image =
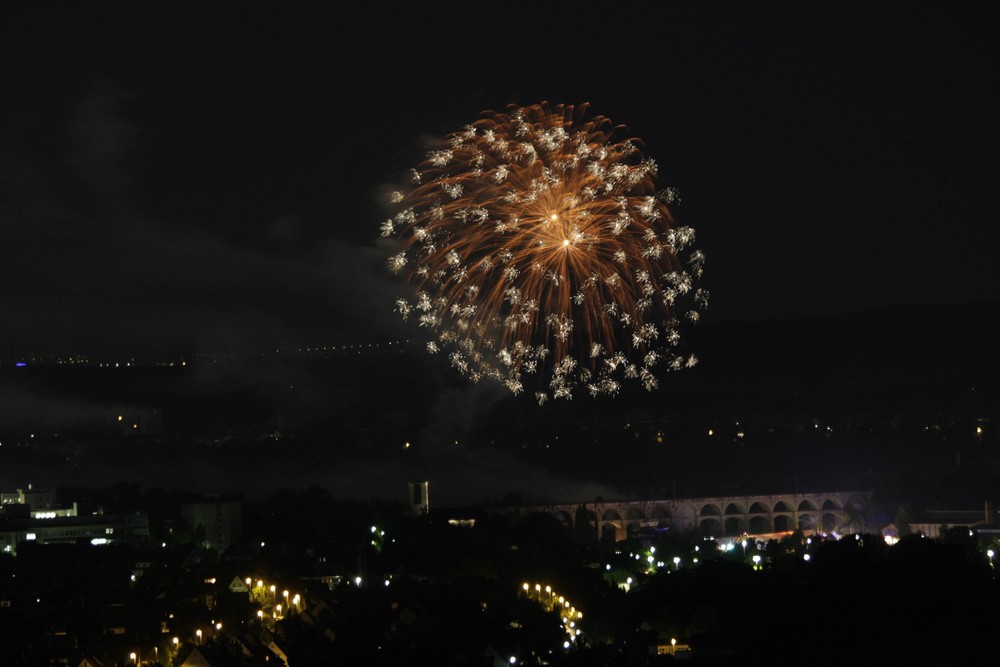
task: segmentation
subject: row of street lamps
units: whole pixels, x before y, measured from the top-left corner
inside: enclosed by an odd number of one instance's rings
[[[256,600],[264,607],[256,612],[257,619],[263,621],[265,617],[281,620],[289,610],[301,611],[303,603],[301,595],[297,593],[293,593],[286,589],[282,590],[280,598],[283,602],[278,602],[277,586],[273,584],[268,585],[261,579],[257,579],[255,586],[253,577],[248,577],[243,580],[249,590],[252,599]],[[142,664],[141,654],[137,652],[130,652],[128,656],[129,664],[138,666]],[[201,628],[196,628],[194,634],[195,644],[199,646],[203,645],[204,633]],[[171,639],[171,648],[175,653],[180,647],[180,639],[176,636]],[[221,632],[223,626],[222,622],[213,622],[212,627],[216,633]],[[153,646],[154,662],[158,662],[159,646]],[[270,608],[270,613],[266,612],[265,608]]]
[[[583,618],[583,614],[572,605],[568,599],[554,591],[550,585],[535,584],[534,587],[525,582],[522,586],[525,596],[532,600],[532,596],[550,612],[558,608],[561,614],[562,625],[569,638],[564,642],[563,647],[568,649],[571,644],[583,633],[577,626],[577,622]],[[546,596],[542,596],[543,590]]]

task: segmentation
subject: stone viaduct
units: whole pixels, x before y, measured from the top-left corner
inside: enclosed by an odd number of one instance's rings
[[[868,507],[870,493],[849,491],[774,495],[736,496],[636,501],[619,501],[542,505],[518,508],[521,513],[547,513],[552,515],[570,530],[606,541],[621,541],[637,533],[660,531],[684,532],[697,531],[710,536],[762,535],[791,531],[797,528],[807,532],[859,531],[864,529],[863,521]]]

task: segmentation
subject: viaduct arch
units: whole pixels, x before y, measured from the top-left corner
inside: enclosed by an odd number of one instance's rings
[[[806,532],[859,531],[864,530],[864,525],[855,525],[867,512],[870,493],[857,491],[830,491],[832,492],[631,501],[619,501],[541,505],[518,508],[521,513],[549,513],[568,528],[593,535],[605,541],[621,541],[639,532],[662,530],[681,532],[697,531],[715,537],[731,537],[744,534],[759,535],[800,529]],[[575,525],[586,520],[587,526]]]

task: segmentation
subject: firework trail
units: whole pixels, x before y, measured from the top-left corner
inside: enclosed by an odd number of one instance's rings
[[[381,236],[398,238],[402,247],[387,260],[391,270],[407,277],[417,288],[416,300],[398,299],[397,311],[434,333],[427,350],[446,353],[453,367],[472,380],[495,378],[516,394],[532,384],[537,399],[567,398],[584,389],[594,396],[617,394],[624,380],[637,380],[650,390],[657,386],[657,373],[693,365],[697,360],[678,353],[680,319],[696,322],[708,299],[707,291],[695,287],[704,267],[704,253],[691,249],[695,230],[675,224],[667,205],[678,201],[675,189],[655,190],[656,163],[643,156],[634,139],[617,139],[622,129],[603,116],[585,117],[586,107],[540,105],[510,108],[507,113],[485,112],[480,119],[451,135],[412,172],[409,187],[389,195],[399,212],[381,224]]]

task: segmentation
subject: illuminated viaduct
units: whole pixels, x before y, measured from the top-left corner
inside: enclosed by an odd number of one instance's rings
[[[603,540],[621,541],[638,532],[665,530],[682,533],[696,530],[705,535],[717,536],[758,535],[791,531],[798,528],[808,532],[842,530],[861,531],[864,525],[849,525],[863,519],[868,507],[870,493],[851,491],[769,495],[735,496],[639,501],[617,501],[543,505],[519,508],[522,513],[546,513],[552,515],[570,530],[585,531]]]

